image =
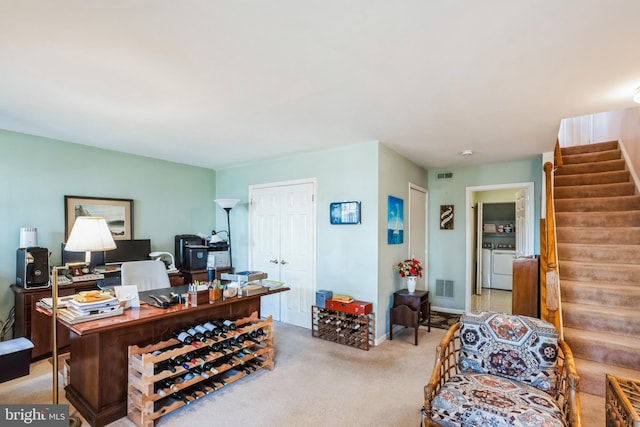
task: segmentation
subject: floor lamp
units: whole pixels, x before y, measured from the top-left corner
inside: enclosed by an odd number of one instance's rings
[[[232,257],[231,250],[231,241],[230,218],[230,212],[233,207],[241,200],[237,199],[215,199],[214,201],[221,207],[225,210],[227,214],[228,234],[228,245],[230,266],[232,273],[233,271]]]
[[[85,263],[90,264],[91,251],[103,251],[117,249],[110,231],[104,218],[100,217],[86,217],[77,217],[69,236],[64,250],[75,252],[85,252]],[[59,270],[67,268],[69,265],[53,267],[51,284],[52,288],[52,326],[53,392],[53,403],[58,405],[58,362],[57,339],[58,295],[58,278]]]

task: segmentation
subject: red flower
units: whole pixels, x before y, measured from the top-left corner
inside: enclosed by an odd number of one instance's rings
[[[413,257],[397,264],[396,267],[398,270],[401,277],[413,276],[422,277],[423,266],[418,260]]]

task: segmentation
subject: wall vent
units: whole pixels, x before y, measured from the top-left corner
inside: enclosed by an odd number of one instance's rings
[[[441,173],[438,173],[437,175],[437,179],[449,179],[453,178],[453,173],[451,172],[445,172]]]
[[[454,298],[453,287],[453,281],[444,279],[436,279],[436,297]]]

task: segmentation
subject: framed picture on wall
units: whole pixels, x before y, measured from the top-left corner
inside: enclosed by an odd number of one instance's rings
[[[454,230],[454,205],[440,205],[440,230]]]
[[[403,244],[404,222],[403,199],[397,198],[393,196],[388,196],[388,229],[387,238],[388,244]]]
[[[361,221],[361,203],[356,201],[347,201],[343,202],[335,202],[330,204],[330,223],[338,225],[343,224],[359,224]]]
[[[65,196],[65,241],[67,240],[77,217],[82,216],[96,216],[105,218],[114,240],[129,240],[133,239],[133,199],[127,199],[103,198],[79,196]]]

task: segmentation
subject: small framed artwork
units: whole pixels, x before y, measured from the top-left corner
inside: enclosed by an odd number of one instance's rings
[[[387,238],[388,244],[403,244],[404,222],[403,199],[397,198],[393,196],[388,196],[388,229]]]
[[[440,230],[454,230],[454,205],[440,205]]]
[[[133,239],[133,199],[127,199],[101,198],[94,197],[73,196],[65,196],[65,242],[69,235],[77,217],[82,216],[91,216],[104,217],[112,234],[113,240],[129,240]]]
[[[330,223],[335,225],[348,224],[359,224],[361,221],[361,202],[355,201],[347,201],[343,202],[335,202],[330,204]]]

